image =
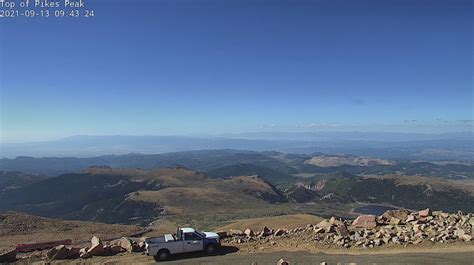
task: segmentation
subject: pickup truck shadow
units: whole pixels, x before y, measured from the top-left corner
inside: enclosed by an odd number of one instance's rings
[[[232,246],[221,246],[217,252],[218,253],[212,254],[214,255],[209,255],[204,252],[196,252],[177,254],[173,255],[172,254],[168,261],[173,261],[178,260],[196,258],[214,256],[222,256],[228,254],[238,252],[239,248]]]

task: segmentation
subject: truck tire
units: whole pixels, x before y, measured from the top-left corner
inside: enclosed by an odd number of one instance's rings
[[[211,255],[216,254],[217,250],[217,248],[216,244],[211,243],[207,245],[205,251],[206,249],[206,253],[209,255]]]
[[[170,256],[170,252],[166,249],[164,249],[160,250],[155,256],[153,256],[155,261],[164,261],[168,260]]]

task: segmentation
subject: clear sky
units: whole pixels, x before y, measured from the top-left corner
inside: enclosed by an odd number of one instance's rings
[[[319,130],[394,131],[436,133],[473,130],[473,8],[471,0],[383,0],[248,1],[214,0],[127,0],[85,0],[88,8],[95,9],[95,17],[84,19],[62,18],[0,19],[1,141],[39,140],[80,134],[101,135],[114,134],[147,135],[192,134],[212,134],[257,131],[315,131]]]

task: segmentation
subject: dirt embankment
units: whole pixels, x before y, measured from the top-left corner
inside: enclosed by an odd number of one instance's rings
[[[114,238],[133,234],[142,230],[142,228],[137,226],[128,225],[108,224],[91,222],[59,220],[34,216],[22,213],[14,212],[8,212],[0,215],[0,250],[14,248],[17,244],[71,239],[73,242],[78,241],[90,240],[93,234],[103,238]]]

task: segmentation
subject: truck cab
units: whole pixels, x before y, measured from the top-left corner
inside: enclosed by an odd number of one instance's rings
[[[220,246],[220,240],[218,234],[211,232],[204,232],[198,231],[192,228],[178,228],[176,234],[165,234],[164,236],[148,238],[145,241],[145,253],[154,257],[155,261],[161,261],[169,259],[170,255],[182,253],[186,253],[200,251],[204,251],[209,254],[214,254]]]

